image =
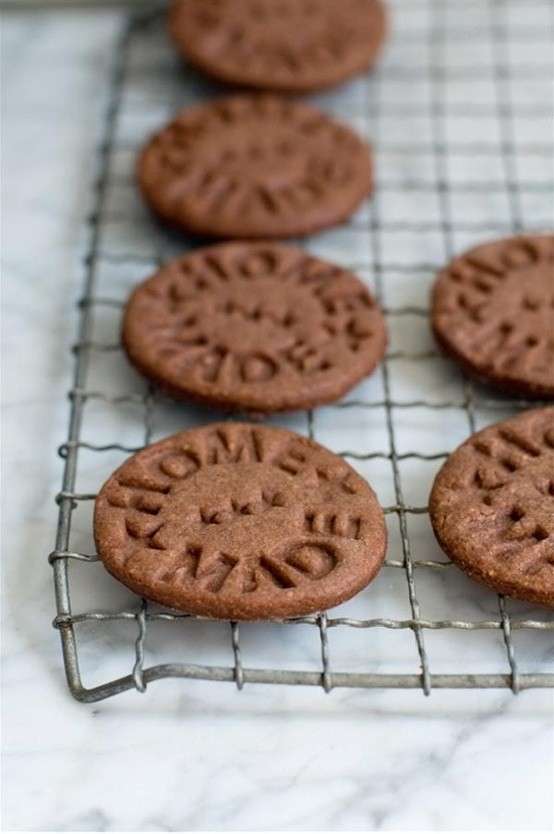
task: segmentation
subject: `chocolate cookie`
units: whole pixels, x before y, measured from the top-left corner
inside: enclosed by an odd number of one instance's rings
[[[145,198],[155,212],[166,221],[193,234],[224,238],[278,238],[305,235],[345,220],[372,189],[372,167],[369,149],[350,129],[309,106],[272,96],[234,96],[185,110],[149,141],[138,162],[138,179]]]
[[[96,500],[94,526],[97,549],[108,571],[135,592],[171,608],[205,616],[235,620],[278,619],[319,611],[350,598],[372,580],[383,562],[386,545],[384,515],[370,486],[344,461],[312,441],[282,429],[236,423],[220,423],[177,434],[142,450],[121,466],[104,485]]]
[[[431,521],[439,543],[449,557],[471,576],[503,594],[531,602],[554,606],[554,407],[525,412],[519,416],[494,425],[473,435],[452,454],[436,478],[430,500]]]
[[[204,248],[170,262],[133,292],[125,311],[121,338],[130,359],[138,370],[176,398],[195,399],[217,406],[261,413],[307,408],[335,400],[372,371],[385,353],[386,333],[383,315],[363,283],[347,270],[308,255],[298,248],[272,243],[233,243]]]
[[[470,373],[484,382],[497,386],[504,391],[531,397],[554,398],[554,235],[519,236],[479,246],[458,257],[439,275],[434,289],[432,307],[432,326],[439,344]]]
[[[176,0],[170,8],[169,25],[170,33],[179,51],[195,66],[218,80],[235,85],[286,92],[306,92],[335,84],[372,66],[377,60],[386,32],[385,5],[379,0]]]

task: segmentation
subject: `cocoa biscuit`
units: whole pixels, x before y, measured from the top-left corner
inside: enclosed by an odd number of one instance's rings
[[[432,325],[437,341],[469,374],[504,391],[529,397],[554,398],[554,234],[515,236],[479,246],[454,259],[439,275],[433,291],[432,308]]]
[[[383,513],[371,488],[347,463],[314,442],[284,429],[237,423],[220,423],[198,428],[172,436],[135,454],[110,477],[96,498],[94,528],[97,550],[108,571],[136,593],[169,607],[198,615],[232,620],[279,619],[320,611],[345,601],[367,585],[377,573],[385,556],[386,531]]]
[[[139,159],[137,169],[139,184],[146,201],[163,220],[191,234],[220,238],[280,238],[301,236],[340,223],[350,216],[372,189],[372,165],[369,147],[350,129],[308,105],[274,96],[235,96],[186,109],[148,142]]]
[[[522,600],[554,607],[554,407],[524,412],[519,416],[491,426],[473,435],[451,455],[436,477],[430,500],[430,513],[435,535],[446,554],[471,577],[488,585],[498,592]]]
[[[380,53],[386,33],[385,7],[381,0],[176,0],[170,7],[169,30],[176,47],[193,65],[219,81],[251,88],[297,93],[315,90],[336,84],[374,65]]]
[[[349,271],[316,258],[298,248],[274,243],[230,243],[203,248],[167,263],[155,275],[136,288],[125,308],[121,338],[130,360],[138,370],[175,398],[196,400],[219,407],[263,414],[279,411],[301,409],[336,400],[375,368],[385,352],[386,332],[383,314],[362,282]]]

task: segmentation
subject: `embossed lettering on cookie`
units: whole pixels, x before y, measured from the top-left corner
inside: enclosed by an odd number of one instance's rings
[[[269,95],[234,96],[186,109],[149,141],[139,157],[137,171],[140,188],[149,205],[164,221],[189,233],[206,237],[248,239],[298,237],[344,222],[373,188],[371,150],[350,128],[308,105]]]
[[[554,606],[554,407],[529,411],[474,434],[451,455],[436,478],[430,500],[430,515],[437,539],[448,556],[473,578],[485,583],[500,593],[523,600]]]
[[[371,488],[348,464],[313,441],[282,429],[238,423],[221,423],[180,433],[142,450],[127,461],[106,481],[95,502],[94,532],[98,552],[105,565],[114,576],[138,594],[172,608],[209,617],[235,620],[278,619],[321,611],[349,599],[372,580],[383,563],[386,546],[386,529],[383,513]]]
[[[381,0],[175,0],[170,7],[169,30],[176,47],[194,65],[217,80],[239,86],[293,93],[307,92],[336,84],[372,66],[378,59],[386,33],[385,7]]]
[[[137,369],[172,396],[252,413],[265,413],[306,408],[335,400],[376,368],[386,348],[386,330],[383,314],[363,283],[347,270],[311,256],[299,248],[272,243],[226,243],[198,250],[172,261],[134,290],[124,313],[122,337],[128,356]]]
[[[531,397],[554,399],[554,234],[518,236],[477,246],[452,261],[439,275],[433,291],[432,324],[438,343],[468,372],[484,383],[491,384],[506,392]]]

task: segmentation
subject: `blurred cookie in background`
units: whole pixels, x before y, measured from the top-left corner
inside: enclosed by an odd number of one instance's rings
[[[379,0],[175,0],[170,7],[169,28],[172,39],[183,56],[199,69],[217,80],[236,86],[275,91],[297,93],[312,91],[334,85],[373,66],[378,59],[386,33],[386,16],[384,4]]]
[[[139,158],[137,171],[140,188],[148,204],[165,221],[190,234],[218,238],[257,239],[299,237],[341,223],[349,217],[373,188],[372,158],[369,146],[348,127],[310,106],[277,96],[256,94],[229,97],[186,109],[150,139]]]

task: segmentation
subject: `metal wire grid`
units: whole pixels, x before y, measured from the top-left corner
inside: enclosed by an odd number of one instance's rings
[[[287,625],[307,624],[316,627],[320,638],[321,672],[243,667],[238,623],[229,623],[233,666],[168,663],[145,668],[144,653],[148,622],[194,619],[191,615],[152,611],[143,599],[136,609],[107,614],[97,610],[74,615],[71,608],[68,563],[72,560],[93,563],[98,557],[70,549],[71,517],[79,502],[94,500],[96,494],[75,492],[79,450],[132,452],[137,449],[117,443],[99,445],[80,439],[85,404],[97,399],[114,408],[133,402],[142,406],[144,422],[143,445],[150,443],[155,409],[160,397],[151,387],[143,394],[112,395],[86,388],[89,365],[94,353],[120,350],[120,345],[94,339],[93,311],[122,307],[123,300],[95,294],[100,262],[133,263],[163,261],[163,251],[155,257],[101,250],[100,227],[111,218],[106,208],[106,194],[114,178],[109,167],[114,152],[125,148],[124,142],[117,143],[116,125],[125,88],[129,50],[135,36],[152,23],[153,16],[129,16],[117,45],[103,136],[98,151],[98,173],[93,211],[89,218],[90,238],[84,261],[85,279],[83,295],[79,303],[79,320],[68,436],[59,451],[65,462],[62,489],[58,495],[59,517],[55,547],[49,558],[53,567],[57,609],[54,625],[60,630],[67,679],[72,694],[79,700],[93,702],[133,688],[143,692],[151,681],[169,677],[235,682],[239,689],[247,683],[301,684],[320,686],[327,692],[336,687],[391,688],[421,688],[426,695],[434,688],[511,688],[515,694],[523,688],[554,687],[554,673],[520,673],[512,636],[514,630],[545,631],[554,629],[554,622],[547,619],[512,619],[502,596],[498,597],[498,616],[493,619],[427,619],[422,616],[415,579],[416,568],[441,572],[451,568],[448,560],[414,559],[408,528],[408,516],[426,514],[427,508],[406,503],[399,464],[405,460],[435,461],[445,459],[449,453],[399,452],[394,414],[401,409],[459,410],[466,414],[468,434],[476,429],[476,410],[492,408],[509,412],[537,404],[484,396],[466,379],[463,398],[438,401],[394,399],[391,384],[391,363],[403,359],[423,362],[437,355],[434,351],[389,352],[383,364],[383,398],[377,401],[348,399],[336,404],[335,409],[384,409],[389,450],[376,452],[350,451],[343,456],[359,461],[377,458],[390,462],[396,502],[384,510],[398,519],[402,553],[386,560],[385,569],[401,570],[406,578],[411,616],[407,619],[330,617],[326,613],[292,620]],[[459,77],[471,81],[475,68],[457,69],[448,67],[446,49],[448,1],[442,0],[409,0],[408,7],[427,11],[432,23],[408,35],[426,44],[431,59],[428,66],[417,66],[409,75],[425,74],[430,83],[431,143],[419,147],[409,143],[389,143],[387,147],[401,154],[403,150],[432,155],[436,180],[403,182],[401,188],[437,194],[440,208],[440,224],[414,220],[385,224],[379,211],[382,193],[400,188],[395,183],[380,182],[377,194],[372,201],[368,221],[352,220],[351,227],[365,229],[370,239],[375,289],[388,317],[428,316],[427,308],[417,306],[386,307],[383,280],[387,272],[433,273],[438,263],[392,264],[383,258],[382,239],[384,231],[409,230],[417,233],[438,228],[442,234],[445,259],[454,255],[454,232],[474,231],[517,232],[523,229],[522,191],[548,193],[549,182],[520,182],[517,169],[518,153],[514,133],[515,117],[511,103],[511,75],[508,15],[511,0],[488,0],[490,23],[486,36],[490,37],[496,93],[496,106],[504,180],[502,185],[510,204],[510,223],[454,223],[452,203],[453,190],[490,193],[499,184],[477,182],[451,183],[448,170],[448,154],[497,156],[498,146],[484,142],[458,142],[448,141],[446,103],[449,79]],[[337,672],[331,668],[328,631],[340,627],[359,629],[383,628],[413,632],[420,666],[420,674],[396,674]],[[504,674],[432,674],[425,644],[425,630],[498,630],[504,638],[507,666]],[[84,687],[80,674],[76,626],[87,621],[108,622],[118,620],[136,622],[135,662],[131,674],[91,688]],[[378,91],[382,73],[376,72],[367,85],[367,115],[375,132],[381,118]],[[553,144],[533,141],[523,151],[544,159],[552,158]],[[530,41],[545,34],[540,27],[518,26],[518,36]],[[552,72],[550,67],[518,67],[518,78]],[[460,106],[463,113],[477,119],[482,115],[477,106]],[[530,106],[525,116],[549,114],[549,109]],[[314,438],[314,413],[307,412],[307,431]],[[415,109],[405,104],[395,110],[408,118]],[[408,76],[408,70],[388,68],[387,75]],[[533,0],[529,5],[545,7],[549,0]],[[458,25],[455,34],[464,37],[464,29]]]

